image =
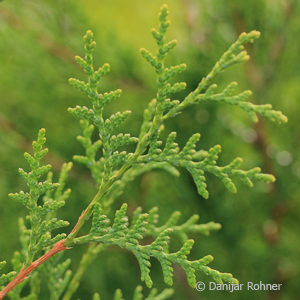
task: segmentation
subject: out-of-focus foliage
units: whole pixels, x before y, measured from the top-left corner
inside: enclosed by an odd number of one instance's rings
[[[297,37],[300,30],[299,3],[295,0],[254,1],[178,0],[168,2],[173,22],[169,36],[179,39],[178,47],[168,60],[174,64],[182,62],[178,57],[188,58],[184,79],[188,90],[193,90],[198,82],[210,69],[227,47],[243,31],[259,30],[263,36],[249,50],[252,59],[244,66],[236,66],[225,76],[219,76],[220,89],[239,77],[240,91],[250,88],[253,92],[252,100],[254,104],[270,103],[285,113],[290,120],[286,125],[273,127],[261,120],[254,126],[245,114],[231,107],[210,105],[193,107],[166,124],[177,131],[179,145],[183,147],[187,136],[202,131],[201,147],[206,149],[220,142],[226,150],[219,159],[225,163],[237,156],[247,157],[245,168],[261,165],[265,173],[273,173],[278,180],[271,186],[257,185],[251,192],[241,185],[237,195],[225,193],[222,185],[212,177],[208,179],[213,188],[209,201],[199,198],[195,185],[188,174],[182,174],[180,180],[157,171],[146,174],[128,187],[126,193],[116,202],[116,209],[124,201],[129,202],[129,210],[142,205],[147,210],[155,205],[159,207],[162,221],[166,220],[176,207],[185,219],[195,213],[199,213],[203,222],[214,220],[222,224],[222,229],[208,238],[196,235],[196,244],[192,254],[194,258],[211,253],[218,258],[218,268],[231,271],[242,283],[249,281],[283,282],[283,289],[273,294],[269,292],[255,292],[257,299],[298,299],[299,251],[300,242],[297,230],[299,216],[299,189],[300,169],[298,120],[300,87],[300,65],[299,60],[300,44]],[[0,90],[1,94],[0,111],[0,248],[1,258],[8,258],[18,247],[18,218],[24,214],[17,203],[9,200],[7,193],[17,191],[22,184],[17,174],[18,167],[23,166],[22,153],[30,148],[30,142],[39,128],[47,127],[49,153],[46,158],[52,164],[58,175],[62,162],[70,160],[73,154],[82,151],[75,137],[80,133],[77,124],[66,112],[67,107],[85,103],[85,99],[66,84],[66,79],[78,71],[73,62],[74,53],[81,53],[81,37],[87,28],[92,28],[97,36],[96,62],[110,61],[113,75],[103,82],[103,89],[110,90],[120,87],[125,91],[122,100],[109,106],[109,112],[131,109],[135,116],[127,125],[127,131],[135,135],[142,119],[142,112],[156,87],[149,68],[137,54],[139,47],[153,48],[149,32],[162,1],[98,1],[94,0],[82,1],[29,1],[13,0],[0,3],[0,62]],[[101,254],[90,267],[76,295],[84,299],[91,298],[94,291],[101,291],[102,299],[109,299],[116,288],[121,288],[127,299],[139,283],[137,266],[128,254],[113,251]],[[84,168],[76,166],[71,173],[72,196],[61,217],[74,223],[77,216],[95,192],[95,187]],[[181,271],[175,270],[173,299],[198,299],[200,294],[188,287]],[[160,266],[153,263],[152,277],[157,288],[163,290]],[[201,292],[202,299],[223,299],[228,296],[225,292]],[[254,294],[245,291],[230,294],[231,298],[252,299]],[[73,269],[78,266],[74,258]]]

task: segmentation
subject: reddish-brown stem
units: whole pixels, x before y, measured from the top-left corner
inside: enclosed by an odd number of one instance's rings
[[[39,266],[54,255],[69,248],[67,248],[64,244],[65,240],[62,240],[53,245],[51,249],[38,259],[31,263],[32,264],[25,269],[24,270],[24,266],[22,267],[20,271],[17,275],[0,293],[0,300],[1,300],[13,289],[19,284],[23,282],[29,274],[33,271]]]
[[[78,226],[81,220],[84,213],[84,211],[82,211],[82,212],[77,221],[77,222],[72,230],[71,229],[70,235],[74,233],[74,232]]]
[[[29,274],[46,261],[54,255],[67,249],[72,249],[69,247],[65,246],[67,239],[64,239],[54,244],[52,248],[42,256],[33,262],[25,269],[24,268],[24,264],[21,269],[15,278],[1,291],[0,292],[0,300],[1,300],[12,290],[19,284],[23,282],[27,277]],[[75,231],[81,219],[83,212],[78,219],[78,220],[71,232],[70,235]]]

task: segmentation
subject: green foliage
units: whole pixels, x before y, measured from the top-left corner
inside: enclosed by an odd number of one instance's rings
[[[147,229],[145,233],[147,236],[156,237],[164,231],[168,229],[172,231],[172,234],[177,235],[184,243],[188,238],[188,234],[199,233],[205,235],[209,235],[211,231],[213,231],[221,229],[221,224],[213,222],[209,222],[205,224],[196,224],[199,219],[199,215],[195,214],[179,226],[178,223],[181,213],[178,211],[173,212],[172,214],[162,226],[158,226],[159,216],[157,207],[153,207],[149,212],[147,220]],[[138,207],[133,213],[132,225],[136,223],[142,211],[142,207]]]
[[[41,280],[40,279],[40,274],[37,270],[37,272],[33,273],[29,280],[23,280],[25,281],[19,283],[9,294],[10,299],[15,300],[23,299],[28,300],[32,300],[37,299],[40,291]],[[24,269],[24,262],[26,258],[26,256],[24,256],[24,252],[26,254],[28,250],[28,248],[23,248],[21,252],[15,251],[13,255],[13,257],[11,261],[13,268],[16,272],[19,272],[20,270]],[[30,292],[26,297],[22,297],[22,292],[27,283],[28,282],[29,282]],[[24,238],[24,237],[21,231],[21,239]]]
[[[133,298],[131,299],[136,300],[144,300],[142,299],[149,300],[160,300],[169,299],[173,294],[173,290],[171,289],[166,289],[162,291],[159,295],[157,289],[151,289],[151,290],[148,296],[145,299],[142,293],[142,288],[141,286],[137,286],[134,292]],[[123,298],[121,290],[117,290],[115,293],[114,300],[122,300],[125,298]]]
[[[159,138],[165,120],[178,114],[187,106],[198,103],[203,100],[222,101],[239,106],[247,111],[253,117],[258,112],[273,120],[285,122],[287,118],[280,112],[269,110],[270,106],[254,105],[244,101],[249,95],[249,90],[233,97],[233,91],[236,84],[232,83],[219,94],[214,93],[217,86],[211,82],[218,74],[230,66],[248,60],[248,56],[244,50],[244,44],[252,41],[260,35],[254,31],[248,34],[242,34],[238,39],[221,57],[212,70],[199,84],[197,88],[181,101],[177,100],[172,100],[168,97],[184,90],[186,85],[182,82],[170,83],[171,79],[185,70],[185,64],[165,68],[164,61],[167,55],[176,45],[176,41],[165,42],[165,35],[170,23],[167,19],[168,14],[167,7],[163,6],[160,15],[160,25],[158,30],[153,29],[152,33],[158,47],[158,53],[154,55],[145,49],[141,49],[141,54],[154,68],[157,75],[157,90],[156,99],[150,102],[149,106],[144,113],[144,119],[138,139],[127,134],[113,135],[113,131],[118,127],[123,119],[124,114],[119,114],[119,118],[112,117],[104,121],[103,116],[103,109],[106,104],[120,97],[121,90],[117,90],[109,93],[99,94],[97,87],[101,78],[109,71],[109,65],[105,64],[96,71],[94,71],[92,54],[95,48],[95,43],[92,32],[88,31],[84,38],[85,44],[85,58],[76,57],[76,60],[88,75],[88,82],[83,82],[77,79],[70,79],[70,83],[85,93],[92,101],[93,108],[78,107],[69,110],[80,119],[84,135],[78,138],[85,148],[87,156],[74,156],[75,160],[86,165],[91,171],[94,178],[98,184],[123,176],[120,180],[114,181],[111,187],[107,192],[110,204],[120,194],[128,182],[144,172],[157,168],[162,168],[175,175],[180,174],[175,167],[182,167],[187,169],[193,177],[201,196],[208,198],[205,173],[211,173],[218,177],[229,191],[236,192],[236,188],[231,177],[236,177],[249,186],[253,186],[252,179],[268,182],[274,182],[274,176],[260,173],[260,169],[256,168],[246,171],[239,169],[242,159],[238,157],[225,167],[217,166],[216,162],[221,148],[218,144],[208,151],[196,150],[196,143],[200,138],[200,133],[192,136],[181,151],[174,141],[176,136],[175,132],[170,133],[163,151],[159,147],[162,143]],[[115,151],[118,147],[137,142],[137,147],[135,153],[120,152]],[[93,143],[91,139],[94,127],[98,128],[100,140]],[[103,156],[96,161],[97,152],[103,145]]]
[[[142,288],[141,286],[137,286],[134,292],[134,294],[132,300],[162,300],[169,299],[173,294],[173,290],[171,289],[166,289],[162,291],[159,295],[157,289],[151,289],[150,293],[149,294],[145,299],[142,292]],[[116,290],[113,300],[124,300],[122,292],[120,289]],[[93,300],[100,300],[100,297],[98,293],[97,293],[93,295]]]
[[[25,180],[29,191],[10,194],[11,198],[20,202],[29,210],[28,224],[20,220],[22,252],[15,252],[13,260],[14,271],[20,271],[23,261],[28,267],[37,256],[50,249],[53,244],[66,238],[64,246],[69,247],[84,243],[92,243],[80,267],[80,271],[71,278],[70,259],[60,263],[60,257],[48,261],[44,268],[49,287],[51,300],[59,299],[67,288],[64,299],[69,299],[76,290],[80,279],[89,262],[100,252],[98,245],[115,245],[130,251],[137,259],[141,273],[141,279],[150,288],[153,284],[150,274],[151,266],[150,259],[155,258],[161,265],[165,283],[169,285],[173,285],[173,264],[179,265],[186,274],[189,285],[194,289],[197,273],[204,273],[218,283],[238,283],[230,273],[222,273],[207,266],[213,259],[211,255],[195,260],[187,259],[195,242],[187,237],[192,233],[208,235],[211,231],[220,229],[220,224],[212,222],[205,224],[196,224],[199,216],[195,215],[182,224],[178,225],[180,213],[175,211],[161,227],[157,225],[158,220],[157,207],[150,210],[148,214],[142,212],[141,208],[136,209],[129,225],[127,214],[127,204],[123,204],[116,212],[111,225],[107,214],[111,209],[116,198],[122,194],[128,184],[140,175],[154,169],[162,169],[176,176],[180,174],[178,169],[183,168],[191,174],[199,194],[206,199],[209,195],[205,178],[209,172],[214,175],[234,194],[237,190],[232,178],[238,179],[252,188],[254,180],[273,183],[275,179],[272,175],[261,173],[260,167],[246,170],[239,169],[243,159],[237,158],[225,166],[218,166],[218,160],[222,146],[216,145],[207,150],[197,149],[200,133],[193,134],[181,149],[175,141],[177,132],[170,132],[164,144],[161,138],[165,121],[181,113],[184,108],[203,102],[222,102],[237,106],[246,112],[253,121],[257,121],[257,113],[276,123],[283,123],[288,120],[281,112],[272,110],[271,105],[256,105],[246,101],[252,93],[248,91],[235,93],[237,83],[233,82],[218,93],[214,78],[230,66],[247,61],[249,57],[244,49],[244,45],[259,37],[259,32],[242,33],[237,40],[221,57],[208,74],[202,79],[194,90],[181,100],[173,99],[173,95],[183,93],[186,88],[186,82],[173,82],[175,77],[185,71],[187,65],[183,64],[167,67],[164,62],[168,54],[178,44],[175,40],[166,42],[166,33],[169,26],[167,5],[163,5],[160,13],[158,29],[153,29],[152,34],[158,48],[156,55],[145,49],[141,49],[141,54],[154,69],[156,74],[157,91],[155,97],[144,112],[143,119],[138,138],[126,133],[119,133],[121,126],[127,119],[131,112],[116,113],[106,118],[104,109],[121,96],[121,89],[105,92],[99,92],[100,81],[110,70],[110,66],[106,63],[98,69],[94,69],[94,53],[96,44],[92,31],[88,31],[84,37],[84,58],[76,56],[76,61],[88,77],[87,81],[71,78],[68,82],[88,97],[91,102],[91,106],[77,106],[68,110],[80,121],[82,133],[78,138],[85,150],[85,155],[75,155],[73,160],[87,166],[97,184],[98,191],[82,214],[73,230],[69,235],[51,232],[68,225],[68,222],[55,218],[57,210],[63,206],[70,194],[70,190],[64,190],[65,181],[71,168],[71,163],[63,165],[58,182],[52,183],[51,165],[42,165],[42,159],[48,151],[43,148],[46,141],[44,128],[40,130],[37,141],[33,142],[34,155],[25,153],[25,157],[31,169],[29,173],[19,168],[19,172]],[[27,299],[34,299],[39,294],[37,271],[30,281],[31,292]],[[181,248],[175,252],[170,249],[171,233],[183,240]],[[167,299],[171,294],[171,290],[166,290],[159,294],[153,289],[147,299]],[[88,234],[78,237],[81,228],[89,219],[93,215],[91,228]],[[11,291],[12,299],[21,299],[21,292],[26,280]],[[140,287],[135,290],[134,299],[142,299]],[[117,290],[115,299],[123,299],[121,291]],[[145,244],[145,237],[152,237],[153,241]],[[135,145],[135,151],[128,150],[131,145]],[[12,275],[2,275],[3,281]],[[101,299],[99,295],[95,294],[93,300]]]
[[[149,110],[145,111],[145,120],[149,122],[153,116],[153,123],[158,120],[165,120],[178,114],[189,105],[196,104],[202,101],[223,101],[227,103],[237,105],[248,112],[252,119],[256,118],[255,113],[260,113],[273,121],[282,122],[286,122],[287,119],[281,112],[270,110],[270,106],[256,106],[243,100],[249,96],[250,92],[246,91],[236,96],[232,96],[236,83],[232,83],[225,88],[223,92],[218,94],[214,93],[216,88],[216,84],[212,84],[214,78],[221,72],[230,66],[250,59],[244,50],[244,44],[250,42],[259,36],[259,33],[254,31],[247,34],[242,34],[234,44],[224,53],[208,75],[202,79],[197,88],[181,101],[175,100],[171,101],[168,97],[172,94],[182,91],[185,87],[186,83],[176,83],[172,85],[168,80],[173,76],[185,70],[185,65],[179,65],[169,68],[165,67],[163,63],[165,57],[170,50],[176,45],[176,41],[165,42],[165,33],[170,23],[166,21],[167,13],[167,9],[164,5],[161,12],[160,19],[161,23],[158,31],[154,29],[152,32],[158,46],[158,52],[156,56],[144,49],[140,51],[145,58],[155,69],[157,76],[158,91],[155,99],[150,105]],[[170,133],[163,151],[158,147],[163,143],[157,139],[161,130],[157,127],[150,144],[150,148],[148,154],[140,158],[141,162],[151,161],[168,163],[171,165],[185,168],[191,173],[197,186],[199,194],[208,199],[208,192],[206,188],[205,177],[205,172],[213,173],[216,176],[223,182],[226,188],[232,192],[236,192],[236,188],[230,177],[231,176],[237,177],[243,182],[249,186],[253,186],[251,179],[256,179],[268,182],[274,182],[274,177],[270,175],[260,173],[260,169],[256,168],[246,171],[238,169],[242,161],[241,158],[237,158],[232,162],[226,166],[220,167],[215,164],[222,147],[218,145],[214,146],[207,152],[201,150],[197,154],[196,145],[200,138],[200,134],[194,134],[189,140],[180,152],[178,146],[174,141],[176,136],[176,132]]]
[[[69,225],[69,222],[57,219],[54,216],[57,210],[63,206],[70,194],[70,190],[63,191],[67,175],[71,168],[72,163],[65,164],[63,165],[58,183],[52,183],[51,165],[43,165],[41,159],[47,154],[48,150],[44,145],[46,141],[45,134],[45,129],[40,129],[37,140],[32,143],[34,155],[25,152],[24,156],[31,169],[28,173],[20,167],[19,172],[26,182],[29,191],[24,193],[23,191],[9,195],[11,199],[16,200],[23,204],[28,209],[29,214],[26,218],[31,225],[28,229],[23,221],[21,228],[23,236],[22,243],[23,249],[26,249],[27,253],[24,253],[26,258],[26,265],[30,264],[38,254],[41,254],[44,249],[51,246],[66,236],[66,234],[58,234],[52,237],[51,232],[55,230]],[[48,173],[46,180],[41,179]]]
[[[29,265],[46,250],[66,236],[64,233],[53,234],[56,230],[69,225],[68,221],[59,220],[55,217],[58,209],[65,205],[65,201],[69,198],[71,189],[64,190],[65,183],[73,163],[66,163],[62,166],[59,178],[57,183],[52,183],[52,178],[51,165],[43,165],[42,160],[49,150],[43,147],[46,141],[45,134],[45,129],[40,129],[37,140],[32,143],[34,154],[32,155],[26,152],[24,156],[31,169],[28,173],[20,167],[19,172],[26,182],[29,191],[24,193],[23,191],[9,195],[12,200],[16,200],[21,203],[28,209],[29,213],[26,217],[26,224],[22,218],[19,219],[20,236],[20,240],[22,248],[20,252],[15,251],[12,261],[14,272],[7,275],[3,275],[3,279],[7,278],[11,279],[16,272]],[[60,264],[55,260],[50,260],[45,265],[47,272],[45,273],[48,280],[51,300],[58,299],[65,288],[71,276],[70,270],[66,272],[64,280],[61,278],[71,261],[68,260]],[[11,299],[34,299],[38,298],[40,281],[39,279],[40,273],[36,272],[30,280],[31,291],[29,296],[25,298],[21,297],[22,290],[26,283],[25,281],[18,285],[10,294]]]
[[[110,222],[106,215],[102,214],[101,210],[99,205],[95,205],[92,226],[89,235],[78,238],[74,240],[74,244],[93,242],[97,242],[102,244],[115,245],[130,251],[135,255],[139,263],[141,274],[141,280],[145,282],[148,287],[152,287],[153,282],[150,276],[150,258],[153,257],[157,259],[161,265],[163,271],[165,283],[169,285],[173,285],[173,271],[172,264],[177,264],[181,266],[186,273],[189,284],[193,289],[196,283],[196,271],[200,271],[212,277],[216,282],[220,283],[225,282],[235,283],[238,281],[233,278],[231,274],[221,273],[206,266],[213,260],[213,256],[207,256],[195,261],[189,261],[187,258],[194,244],[194,240],[186,240],[182,246],[177,252],[169,253],[169,245],[170,235],[174,229],[179,231],[180,235],[185,236],[185,231],[203,231],[207,232],[208,228],[215,229],[219,227],[218,224],[210,223],[212,224],[201,226],[193,226],[197,218],[193,217],[182,226],[173,228],[174,223],[176,224],[178,213],[173,214],[165,225],[159,228],[155,227],[155,222],[157,218],[154,209],[148,214],[142,214],[139,209],[134,215],[133,220],[129,227],[127,214],[127,204],[123,204],[121,208],[116,213],[111,227]],[[142,240],[147,236],[155,236],[155,240],[150,245],[143,245],[138,242]]]
[[[0,277],[0,288],[1,288],[16,275],[16,272],[11,272],[7,274],[2,274]],[[6,262],[5,261],[1,261],[0,264],[0,270],[3,269],[6,264]]]
[[[68,269],[71,263],[71,259],[67,259],[62,262],[62,253],[50,259],[44,266],[43,272],[47,282],[49,293],[50,291],[50,300],[55,300],[60,299],[64,291],[68,285],[71,279],[72,271]]]
[[[287,117],[283,115],[280,111],[271,110],[272,105],[256,105],[244,101],[251,95],[251,91],[245,91],[239,94],[235,95],[234,94],[237,85],[236,81],[231,83],[220,93],[216,93],[217,86],[213,81],[217,75],[233,65],[247,61],[249,57],[244,49],[244,45],[253,41],[260,36],[260,32],[254,31],[247,34],[243,32],[239,37],[221,57],[206,77],[202,79],[195,90],[185,97],[181,103],[177,100],[170,101],[169,96],[174,93],[180,92],[184,90],[187,84],[183,82],[173,84],[169,83],[169,79],[185,70],[186,66],[183,64],[174,66],[170,68],[165,67],[163,63],[165,57],[171,49],[176,46],[176,40],[165,43],[165,34],[167,29],[170,24],[166,19],[168,14],[166,5],[161,12],[160,19],[161,23],[158,31],[154,29],[152,32],[158,46],[158,54],[155,56],[145,49],[140,50],[143,57],[154,67],[155,71],[158,75],[157,80],[158,87],[157,100],[157,110],[162,110],[163,115],[163,119],[167,119],[180,113],[185,108],[193,104],[197,104],[202,101],[217,101],[238,106],[249,114],[250,118],[254,121],[258,120],[256,114],[258,113],[273,121],[280,123],[287,122]]]
[[[105,64],[94,72],[93,59],[93,53],[96,45],[92,31],[88,31],[84,37],[85,47],[85,57],[83,58],[76,56],[76,61],[82,68],[88,76],[88,81],[84,82],[77,79],[71,78],[69,81],[71,85],[77,88],[87,95],[92,100],[92,108],[89,109],[84,106],[76,106],[76,108],[69,109],[70,112],[80,119],[83,131],[83,137],[78,137],[78,140],[82,143],[86,150],[86,156],[74,156],[75,161],[82,163],[88,166],[91,170],[94,178],[98,184],[103,180],[107,180],[112,172],[125,162],[132,155],[124,151],[118,153],[118,148],[133,143],[137,143],[138,139],[130,136],[129,134],[120,134],[117,136],[113,135],[113,131],[120,126],[125,119],[129,112],[127,111],[123,113],[116,114],[105,120],[103,117],[103,110],[106,105],[120,97],[121,93],[120,89],[104,93],[99,93],[97,88],[102,77],[109,72],[110,68],[109,64]],[[94,143],[90,140],[95,126],[98,130],[100,140]],[[102,146],[103,157],[97,161],[96,156],[97,152]]]
[[[200,150],[196,151],[196,144],[200,138],[200,134],[194,134],[187,142],[181,151],[178,146],[174,141],[176,136],[176,132],[169,133],[164,150],[157,148],[152,149],[153,155],[148,154],[140,158],[139,161],[144,162],[148,161],[163,162],[167,162],[175,167],[179,167],[186,168],[192,175],[196,184],[200,195],[207,199],[209,194],[206,188],[206,183],[205,172],[211,173],[220,179],[228,190],[234,193],[237,192],[236,187],[230,177],[235,177],[250,187],[253,187],[252,179],[260,180],[266,182],[274,182],[275,180],[274,176],[260,173],[260,168],[256,168],[246,171],[239,169],[242,161],[242,158],[237,158],[227,165],[222,167],[217,165],[217,161],[219,154],[221,151],[221,146],[217,145],[206,151]]]
[[[283,123],[287,122],[287,117],[280,112],[272,110],[272,106],[270,104],[264,105],[256,105],[249,102],[245,102],[246,99],[250,97],[252,93],[248,90],[235,95],[234,94],[237,84],[236,82],[231,82],[222,92],[218,93],[216,92],[217,86],[213,81],[216,77],[230,66],[247,61],[249,57],[244,49],[244,44],[251,43],[260,36],[260,33],[256,31],[251,31],[249,34],[243,33],[239,36],[236,42],[231,45],[229,49],[225,52],[214,66],[207,76],[202,79],[196,89],[187,96],[180,104],[175,106],[167,112],[164,118],[167,119],[181,113],[181,110],[193,104],[197,104],[203,101],[209,101],[222,102],[240,107],[241,109],[245,111],[254,122],[258,121],[256,114],[260,114],[271,121],[279,123]],[[167,91],[169,86],[166,86]]]

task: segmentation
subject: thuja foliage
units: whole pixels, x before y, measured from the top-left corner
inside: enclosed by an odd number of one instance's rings
[[[52,183],[51,165],[43,165],[42,160],[49,150],[43,147],[46,141],[45,134],[45,129],[40,129],[37,140],[32,143],[34,152],[33,156],[26,152],[24,156],[30,167],[30,171],[26,172],[20,167],[19,172],[24,179],[28,188],[28,192],[19,191],[19,193],[9,194],[10,198],[23,204],[28,209],[29,214],[26,218],[29,222],[29,231],[23,221],[21,221],[21,230],[23,235],[22,244],[24,251],[25,264],[31,263],[36,255],[41,255],[44,249],[52,245],[66,236],[65,234],[52,235],[53,230],[63,227],[68,226],[70,222],[55,219],[56,211],[64,205],[71,192],[69,189],[64,191],[64,187],[67,176],[73,163],[64,164],[62,168],[58,183]],[[46,180],[39,181],[44,174],[47,174]],[[42,203],[39,203],[40,198]]]
[[[161,300],[170,299],[170,298],[173,294],[173,290],[171,289],[165,289],[165,290],[158,294],[157,290],[156,289],[152,289],[148,296],[149,297],[144,298],[142,291],[142,287],[141,286],[137,286],[134,292],[133,297],[132,299],[135,300]],[[114,300],[124,300],[123,296],[122,291],[118,289],[115,293],[113,299]],[[93,300],[100,300],[100,297],[98,293],[97,293],[93,295]]]
[[[181,113],[186,107],[203,102],[220,102],[237,106],[247,113],[252,120],[256,122],[259,115],[278,123],[286,122],[287,118],[280,112],[273,110],[271,105],[255,105],[247,100],[251,95],[250,91],[237,92],[237,82],[232,82],[222,90],[218,90],[215,80],[218,75],[233,65],[247,61],[249,57],[244,47],[259,37],[259,32],[255,31],[241,34],[236,42],[232,44],[194,90],[181,100],[176,100],[176,94],[185,90],[186,82],[176,82],[175,77],[185,71],[187,65],[166,66],[165,61],[168,54],[177,44],[176,40],[166,41],[166,33],[169,26],[167,6],[163,6],[159,16],[159,27],[151,31],[157,46],[156,55],[145,49],[141,49],[141,54],[152,67],[156,76],[157,90],[155,97],[145,110],[138,138],[126,133],[120,133],[123,123],[130,117],[131,111],[118,112],[107,117],[104,110],[106,105],[119,99],[121,95],[121,89],[105,92],[100,91],[100,81],[110,70],[110,66],[106,63],[99,68],[95,68],[93,58],[96,43],[92,32],[88,30],[84,38],[84,57],[76,56],[76,61],[88,77],[86,81],[70,78],[69,83],[86,95],[90,100],[88,105],[68,109],[80,122],[82,133],[78,138],[85,150],[84,155],[74,155],[74,161],[85,165],[90,171],[98,187],[98,192],[80,216],[76,225],[69,234],[57,233],[59,229],[68,225],[67,221],[56,219],[56,211],[63,206],[70,195],[70,190],[65,188],[66,179],[73,163],[63,164],[58,182],[54,183],[50,165],[42,163],[47,150],[44,146],[46,141],[44,128],[39,131],[37,140],[33,142],[33,155],[25,153],[25,158],[29,165],[29,170],[18,169],[27,184],[27,191],[11,194],[10,199],[18,201],[26,207],[28,214],[25,219],[19,220],[22,250],[14,254],[12,261],[13,271],[0,277],[0,285],[3,286],[12,280],[0,293],[0,300],[7,294],[12,299],[38,299],[41,274],[47,279],[51,299],[70,299],[78,287],[81,278],[89,263],[102,251],[112,245],[128,250],[136,257],[141,273],[141,279],[150,289],[154,283],[150,275],[151,266],[150,259],[155,258],[161,266],[165,284],[173,285],[173,265],[179,265],[185,273],[189,284],[194,289],[198,273],[204,273],[218,283],[235,283],[239,282],[229,273],[223,273],[207,266],[214,258],[210,255],[194,260],[189,258],[194,242],[189,236],[193,233],[208,235],[211,231],[220,229],[220,224],[214,223],[198,224],[198,215],[194,215],[183,223],[179,223],[180,212],[174,212],[164,224],[159,224],[158,208],[154,208],[145,214],[139,206],[129,219],[126,203],[116,212],[112,212],[112,204],[130,182],[143,173],[156,169],[162,169],[175,176],[179,176],[180,170],[185,169],[191,174],[199,193],[204,199],[209,197],[206,180],[207,174],[212,174],[218,178],[230,192],[238,192],[234,180],[238,180],[252,188],[253,181],[274,182],[273,175],[261,173],[260,167],[244,170],[240,168],[243,159],[236,158],[223,167],[217,162],[222,146],[216,145],[207,150],[198,148],[200,133],[192,135],[181,149],[176,142],[176,132],[170,132],[165,142],[161,138],[165,121]],[[88,250],[83,256],[78,269],[74,274],[69,270],[70,259],[64,260],[61,252],[77,245],[89,243]],[[159,294],[153,288],[146,299],[166,299],[172,295],[172,290],[167,289]],[[181,242],[179,249],[173,250],[170,246],[170,238],[178,238]],[[134,292],[133,299],[143,299],[140,286]],[[88,233],[82,234],[81,227],[88,222],[90,228]],[[26,297],[22,296],[22,289],[28,284],[30,292]],[[123,299],[121,291],[117,290],[113,299]],[[101,299],[96,293],[92,299]],[[131,149],[134,144],[134,151],[124,150]]]

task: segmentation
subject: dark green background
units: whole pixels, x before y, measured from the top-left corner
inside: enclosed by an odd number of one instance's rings
[[[0,3],[0,235],[0,258],[9,261],[13,252],[19,248],[17,219],[25,214],[23,207],[9,200],[7,194],[25,188],[16,170],[25,166],[23,151],[30,151],[30,144],[40,127],[46,127],[49,151],[47,158],[57,172],[64,161],[69,161],[83,150],[75,138],[80,132],[78,122],[66,111],[68,107],[87,103],[87,99],[67,84],[67,79],[72,76],[83,78],[73,59],[75,54],[82,54],[82,37],[87,28],[95,32],[97,44],[96,61],[98,65],[109,61],[113,72],[103,80],[103,91],[121,87],[124,92],[120,100],[107,108],[107,114],[130,108],[134,114],[126,125],[128,132],[137,134],[141,122],[142,112],[155,92],[155,77],[151,68],[143,61],[138,52],[139,47],[155,49],[150,31],[157,23],[157,14],[162,3],[169,3],[172,26],[167,37],[179,39],[178,46],[167,61],[171,64],[186,62],[189,68],[181,78],[187,82],[188,90],[192,90],[220,56],[242,31],[260,30],[263,36],[248,48],[252,59],[244,65],[235,66],[218,78],[220,88],[233,80],[239,81],[239,89],[251,89],[253,93],[252,101],[259,104],[270,103],[289,117],[288,124],[278,126],[262,120],[257,124],[251,123],[243,112],[228,106],[205,105],[193,107],[166,125],[166,132],[177,131],[180,146],[194,133],[201,132],[201,148],[206,149],[218,143],[223,147],[220,163],[227,163],[237,156],[244,157],[244,168],[261,166],[264,172],[271,172],[277,177],[276,183],[271,185],[257,184],[251,189],[238,184],[238,194],[231,195],[219,181],[212,177],[208,177],[209,199],[205,200],[198,195],[191,177],[183,172],[177,180],[162,172],[152,172],[144,175],[130,185],[116,203],[116,209],[125,200],[132,208],[140,204],[147,210],[156,205],[160,208],[161,220],[165,220],[174,210],[181,210],[184,219],[195,213],[200,214],[201,222],[214,221],[222,223],[223,229],[207,237],[194,235],[196,243],[191,257],[197,258],[211,253],[216,259],[211,265],[220,271],[233,273],[241,282],[283,282],[283,289],[277,293],[263,292],[197,292],[189,287],[181,270],[175,269],[174,299],[228,299],[299,299],[300,240],[299,235],[299,197],[300,159],[299,155],[300,131],[299,123],[300,101],[300,46],[299,37],[300,27],[299,0],[254,0],[250,1],[230,0],[176,0],[171,1],[119,0],[110,1],[36,0],[11,0]],[[101,254],[89,269],[76,295],[82,299],[90,299],[93,292],[101,292],[102,299],[110,299],[115,288],[121,288],[129,300],[136,285],[140,284],[138,264],[130,254],[116,248]],[[60,215],[74,224],[78,216],[97,190],[88,172],[76,164],[68,182],[73,191],[70,199]],[[155,288],[164,288],[160,266],[153,260],[152,276]],[[72,269],[75,270],[85,245],[72,250]],[[43,287],[41,299],[47,299],[47,293]],[[209,279],[200,274],[199,279],[207,283]]]

